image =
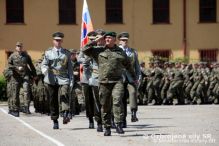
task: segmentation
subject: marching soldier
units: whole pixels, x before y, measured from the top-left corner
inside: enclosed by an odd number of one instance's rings
[[[85,101],[86,115],[87,119],[88,117],[89,123],[89,128],[92,129],[94,128],[94,119],[93,121],[94,113],[94,101],[92,91],[91,85],[90,87],[89,83],[89,79],[91,78],[92,68],[91,63],[92,59],[89,56],[85,55],[81,50],[80,53],[78,57],[78,61],[81,62],[83,70],[83,71],[81,79],[82,92],[84,97],[85,97]],[[89,41],[93,41],[96,37],[96,32],[94,31],[87,33],[89,40]]]
[[[128,44],[129,37],[129,33],[125,32],[123,32],[118,35],[119,45],[123,50],[129,58],[131,61],[131,65],[134,70],[136,78],[132,78],[132,75],[127,70],[124,74],[125,82],[124,86],[126,91],[122,101],[123,101],[124,109],[123,128],[126,128],[127,126],[126,118],[127,116],[127,98],[129,97],[130,108],[131,112],[131,122],[137,122],[138,120],[137,115],[136,115],[138,107],[137,106],[137,94],[138,84],[140,83],[141,77],[141,71],[138,59],[138,55],[135,49],[129,47]]]
[[[13,90],[12,95],[9,100],[12,102],[12,111],[9,113],[16,117],[19,117],[19,96],[21,87],[23,87],[24,97],[24,107],[25,105],[24,111],[25,113],[30,114],[29,108],[30,100],[30,84],[31,76],[33,76],[35,80],[36,78],[36,71],[31,59],[31,58],[23,49],[23,45],[21,42],[17,42],[16,45],[16,51],[9,57],[8,62],[8,67],[12,72],[12,76],[11,80],[14,92]]]
[[[87,55],[92,57],[97,61],[99,68],[99,83],[100,81],[99,89],[100,101],[102,108],[101,106],[101,111],[102,119],[105,129],[104,137],[105,136],[110,136],[111,134],[111,115],[112,101],[113,103],[113,112],[115,117],[116,125],[116,129],[117,133],[121,134],[125,134],[124,133],[122,126],[122,113],[123,107],[122,102],[122,98],[124,95],[124,88],[122,76],[124,70],[126,69],[130,72],[134,79],[136,79],[135,76],[134,72],[130,67],[130,61],[123,50],[119,47],[116,44],[116,33],[114,32],[107,32],[104,36],[105,41],[106,45],[102,47],[96,46],[96,43],[100,38],[90,43],[85,46],[82,51]]]
[[[45,55],[41,65],[41,69],[43,74],[44,74],[44,82],[46,86],[49,96],[50,101],[50,105],[51,119],[53,120],[54,126],[53,124],[53,129],[59,129],[58,119],[59,117],[59,112],[63,112],[63,124],[68,124],[66,123],[70,122],[71,114],[69,104],[69,88],[74,85],[73,84],[73,74],[72,64],[70,58],[70,52],[62,47],[63,37],[64,39],[64,34],[60,32],[57,32],[52,35],[53,37],[53,44],[54,46],[48,49],[45,53]],[[59,111],[59,101],[60,101],[61,108],[60,109],[63,111]]]
[[[89,85],[91,86],[93,95],[94,103],[94,117],[97,123],[97,132],[103,132],[102,122],[101,115],[101,106],[99,96],[99,86],[98,75],[99,77],[98,65],[96,61],[97,60],[92,59],[91,63],[92,69],[91,78],[89,80]],[[98,30],[95,30],[96,35],[96,39],[101,38],[103,38],[98,40],[96,45],[100,47],[101,47],[105,45],[105,40],[104,42],[103,36],[106,32],[105,31],[101,29],[96,29]]]

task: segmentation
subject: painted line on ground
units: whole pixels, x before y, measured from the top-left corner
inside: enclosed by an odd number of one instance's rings
[[[58,146],[66,146],[64,144],[53,138],[38,130],[33,127],[21,119],[17,117],[15,117],[11,115],[9,115],[5,109],[1,108],[0,108],[2,112],[11,117],[17,120],[24,125],[30,129],[34,131],[40,135],[54,143]]]

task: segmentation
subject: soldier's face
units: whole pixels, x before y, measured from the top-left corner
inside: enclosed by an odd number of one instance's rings
[[[110,36],[106,36],[105,38],[106,46],[111,47],[113,47],[115,45],[116,41],[115,37]]]
[[[128,44],[128,40],[126,39],[120,39],[119,41],[119,45],[124,46],[122,47],[126,47]]]
[[[23,46],[17,45],[16,47],[16,51],[21,52],[23,51]]]
[[[54,39],[53,42],[54,46],[58,48],[60,48],[63,41],[62,39]]]
[[[75,60],[76,58],[76,53],[72,53],[71,56],[71,60]]]

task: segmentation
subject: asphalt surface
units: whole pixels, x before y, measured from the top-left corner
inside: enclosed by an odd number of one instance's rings
[[[95,129],[88,129],[88,122],[84,112],[79,115],[74,117],[69,124],[65,125],[62,124],[62,118],[59,118],[60,128],[59,130],[53,130],[52,127],[53,126],[49,116],[39,114],[34,112],[33,106],[31,109],[32,115],[26,115],[21,113],[19,118],[16,118],[7,114],[8,110],[6,103],[0,103],[0,146],[55,146],[53,145],[66,146],[156,146],[154,145],[168,146],[219,146],[219,105],[196,105],[174,106],[139,106],[138,117],[140,121],[133,123],[130,122],[130,113],[128,113],[128,127],[124,129],[126,133],[120,135],[115,132],[115,129],[112,129],[112,137],[104,137],[102,133],[97,133]]]

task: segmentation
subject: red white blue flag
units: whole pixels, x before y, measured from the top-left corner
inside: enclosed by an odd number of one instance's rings
[[[88,42],[88,39],[87,34],[92,31],[93,31],[93,27],[91,19],[88,8],[87,2],[88,1],[84,0],[83,5],[82,17],[81,32],[81,48],[85,46]]]

